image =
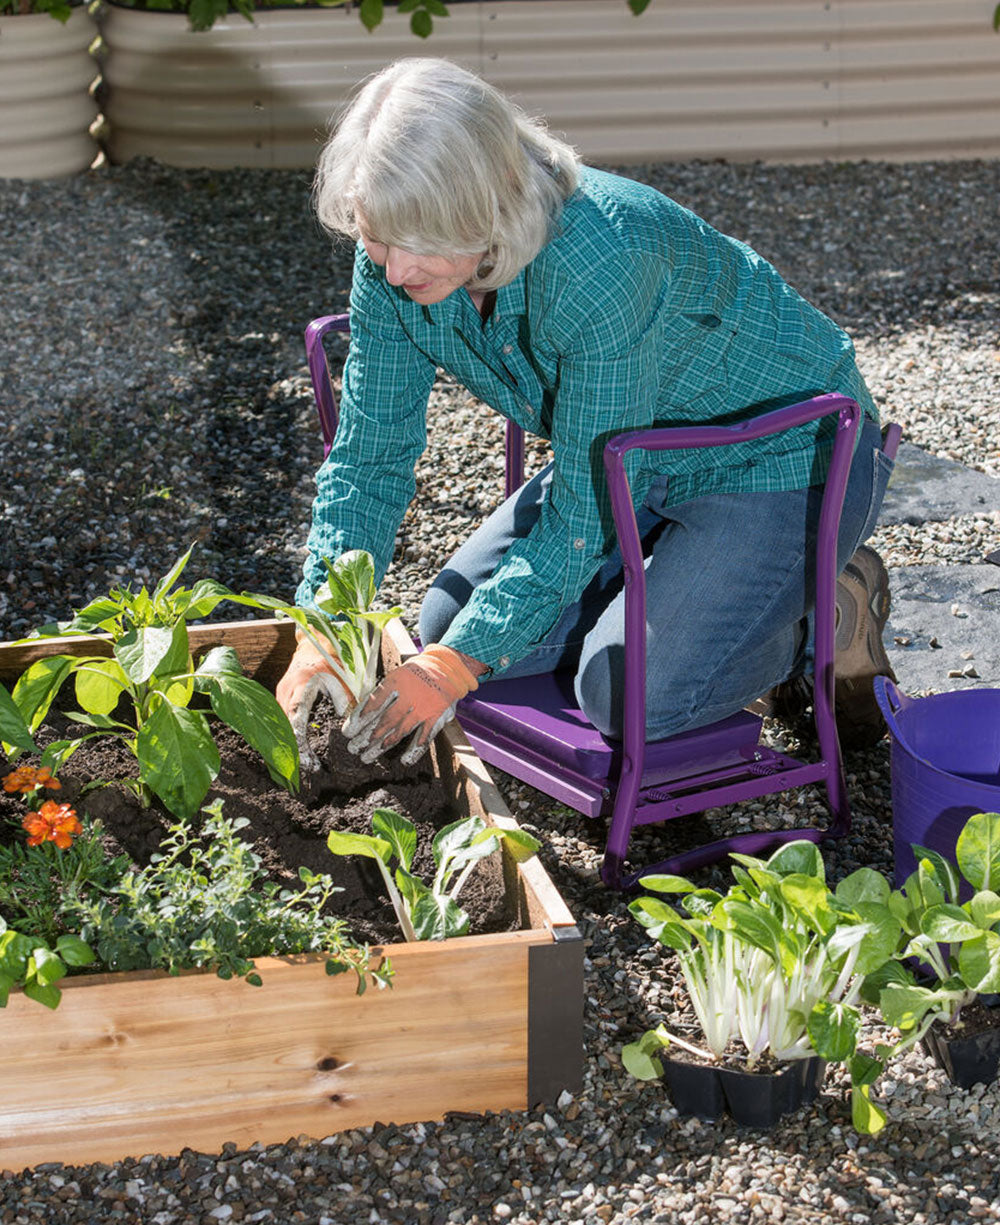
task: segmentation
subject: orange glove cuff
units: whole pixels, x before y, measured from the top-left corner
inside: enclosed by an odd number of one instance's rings
[[[460,654],[453,649],[441,644],[428,644],[416,658],[416,662],[430,677],[454,690],[456,700],[477,689],[479,685],[478,677],[468,668]]]

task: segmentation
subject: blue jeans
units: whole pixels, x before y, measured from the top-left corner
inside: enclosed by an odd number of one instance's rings
[[[811,615],[815,599],[815,547],[822,490],[816,487],[788,492],[708,495],[665,509],[666,478],[656,480],[636,517],[646,556],[647,612],[647,737],[657,739],[712,723],[741,709],[776,684],[809,668]],[[577,603],[566,608],[545,640],[503,674],[518,677],[573,667],[577,700],[591,722],[607,736],[621,737],[624,642],[624,600],[621,557],[615,549]],[[509,545],[532,529],[551,478],[551,464],[507,500],[455,553],[424,598],[419,627],[421,642],[438,642],[474,588],[490,577]],[[881,451],[879,428],[866,418],[851,467],[838,540],[838,572],[874,528],[892,465]]]

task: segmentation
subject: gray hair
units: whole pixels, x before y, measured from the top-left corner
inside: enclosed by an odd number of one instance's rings
[[[530,117],[485,81],[445,59],[420,58],[395,61],[367,82],[345,110],[320,156],[313,191],[317,217],[329,232],[359,238],[358,214],[369,237],[420,255],[469,255],[487,252],[470,287],[485,291],[509,283],[549,240],[565,199],[576,189],[580,163],[574,149],[549,134],[540,120]]]

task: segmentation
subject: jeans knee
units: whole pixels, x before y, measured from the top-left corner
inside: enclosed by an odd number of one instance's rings
[[[613,739],[621,739],[623,732],[623,709],[624,649],[618,644],[592,654],[583,653],[576,675],[574,685],[577,702],[590,723],[602,734]]]

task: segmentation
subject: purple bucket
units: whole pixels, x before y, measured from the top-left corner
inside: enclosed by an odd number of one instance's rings
[[[875,695],[891,734],[891,778],[895,872],[895,884],[900,887],[917,866],[910,844],[920,844],[954,860],[957,839],[970,815],[980,812],[1000,812],[1000,689],[958,690],[915,699],[905,695],[886,677],[875,677]]]

